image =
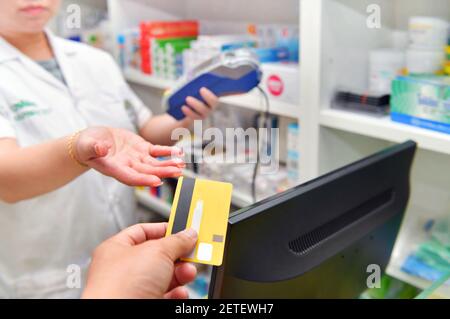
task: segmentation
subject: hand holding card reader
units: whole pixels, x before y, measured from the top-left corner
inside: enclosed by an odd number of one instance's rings
[[[207,88],[219,97],[229,95],[246,93],[257,86],[261,80],[262,74],[257,56],[251,51],[247,49],[238,49],[224,52],[202,63],[195,68],[185,77],[180,82],[174,89],[168,91],[163,100],[163,104],[169,114],[178,120],[182,120],[185,116],[181,109],[185,102],[187,97],[191,96],[204,102],[199,92],[202,87]]]

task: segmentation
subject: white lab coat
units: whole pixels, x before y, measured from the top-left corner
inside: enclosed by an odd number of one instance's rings
[[[0,201],[0,297],[15,298],[44,297],[79,297],[81,289],[68,288],[67,282],[76,285],[76,273],[70,265],[80,265],[83,274],[81,282],[85,280],[85,273],[93,249],[105,239],[137,221],[133,189],[91,170],[67,185],[50,193],[14,204],[7,204]],[[14,137],[21,148],[69,135],[76,131],[91,126],[101,126],[118,127],[133,130],[143,125],[151,116],[150,112],[129,88],[111,56],[106,53],[88,46],[58,38],[46,32],[67,84],[65,85],[36,63],[21,53],[0,37],[0,138]],[[50,171],[48,178],[53,178]]]

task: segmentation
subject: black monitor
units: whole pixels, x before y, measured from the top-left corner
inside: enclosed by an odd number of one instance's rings
[[[223,265],[213,268],[208,298],[356,298],[367,288],[367,278],[378,269],[384,271],[390,257],[409,197],[409,177],[416,146],[415,142],[410,141],[392,147],[349,165],[235,212],[230,214]]]

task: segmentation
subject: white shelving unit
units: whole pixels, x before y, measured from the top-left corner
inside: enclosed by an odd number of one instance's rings
[[[391,263],[388,267],[386,271],[389,275],[400,280],[423,290],[428,288],[432,284],[428,281],[415,276],[410,275],[405,272],[401,270],[399,265],[395,265]],[[450,295],[450,288],[447,284],[437,289],[432,295],[438,298],[448,299]]]
[[[393,142],[402,142],[408,139],[411,139],[417,142],[420,148],[448,155],[450,155],[450,135],[391,121],[389,116],[378,116],[362,113],[357,113],[350,111],[329,109],[325,109],[320,112],[319,118],[319,122],[321,126],[327,127],[361,135]]]
[[[234,105],[239,107],[248,109],[258,111],[264,110],[264,102],[261,101],[262,98],[260,94],[256,89],[246,94],[237,96],[232,96],[221,98],[221,102],[227,104]],[[288,118],[295,119],[299,118],[300,108],[296,105],[291,104],[279,101],[271,100],[269,112],[272,114]]]
[[[411,197],[404,224],[408,225],[413,220],[430,213],[436,218],[450,214],[450,156],[450,136],[443,134],[392,122],[386,117],[380,118],[365,114],[331,109],[331,98],[338,85],[366,89],[368,81],[368,55],[370,50],[389,46],[392,42],[392,29],[406,30],[408,17],[415,15],[432,15],[448,19],[450,15],[450,1],[444,0],[407,0],[289,0],[271,1],[247,0],[244,7],[239,0],[221,1],[193,0],[107,0],[114,34],[125,28],[135,26],[142,20],[159,19],[195,19],[217,21],[268,23],[299,23],[301,44],[300,93],[300,106],[271,102],[271,113],[301,122],[299,143],[301,154],[300,161],[300,176],[304,182],[396,143],[411,139],[419,144],[411,176]],[[412,278],[400,271],[401,261],[399,251],[412,251],[413,247],[403,226],[389,268],[389,274],[422,288],[427,287],[430,283]],[[162,91],[172,86],[173,82],[144,75],[137,71],[127,70],[124,75],[130,83],[152,88],[153,94],[159,94],[155,99],[159,99]],[[255,93],[240,96],[224,98],[221,102],[252,110],[260,110],[260,99]],[[370,3],[381,7],[382,29],[367,28],[367,7]],[[233,202],[240,206],[246,206],[252,201],[235,192]],[[161,207],[160,203],[138,195],[152,207]],[[443,290],[442,295],[450,297],[449,291]]]
[[[392,29],[407,31],[407,22],[410,16],[420,15],[441,17],[448,20],[450,16],[450,2],[446,0],[427,1],[423,0],[302,0],[300,9],[301,51],[301,64],[300,74],[301,92],[300,98],[302,124],[300,138],[302,176],[304,181],[308,180],[396,143],[411,139],[417,142],[419,148],[416,154],[411,176],[411,193],[410,200],[401,231],[397,240],[388,270],[388,274],[421,288],[431,286],[430,282],[408,275],[401,270],[401,265],[408,254],[414,251],[418,243],[417,233],[411,231],[410,225],[424,223],[427,218],[449,218],[450,208],[450,135],[393,122],[387,116],[381,117],[351,111],[331,109],[332,96],[337,87],[352,87],[358,89],[366,89],[368,85],[368,57],[371,50],[378,48],[389,47],[392,43]],[[378,29],[368,29],[366,22],[369,15],[366,8],[371,4],[378,5],[381,10],[382,27]],[[449,286],[439,289],[438,295],[450,298]]]
[[[175,85],[174,81],[158,78],[153,76],[147,75],[138,70],[134,69],[129,69],[124,71],[124,75],[127,81],[138,84],[161,90],[166,90]]]

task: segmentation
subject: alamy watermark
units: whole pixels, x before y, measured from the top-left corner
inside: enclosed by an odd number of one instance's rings
[[[67,15],[65,19],[65,22],[67,29],[81,29],[82,21],[81,19],[82,15],[81,9],[80,5],[76,4],[69,4],[66,9],[66,13]]]
[[[193,135],[200,139],[201,145],[199,149],[192,143],[188,144],[190,149],[183,148],[186,153],[196,155],[185,159],[187,163],[193,162],[199,164],[205,163],[232,164],[254,164],[259,163],[260,170],[260,174],[269,174],[276,173],[279,168],[279,128],[226,128],[224,132],[218,128],[212,127],[203,130],[203,125],[201,120],[194,120]],[[171,138],[174,141],[189,141],[193,133],[188,128],[178,128],[172,131]]]
[[[81,289],[82,285],[82,270],[80,266],[76,264],[69,264],[66,269],[67,274],[66,283],[67,288],[72,289]],[[366,284],[367,288],[372,289],[377,288],[381,288],[381,267],[377,264],[369,264],[366,268],[366,272],[369,274],[366,279]]]
[[[371,289],[376,288],[381,288],[381,267],[377,264],[369,264],[366,269],[366,272],[369,273],[368,278],[367,276],[366,282],[367,288]]]
[[[380,29],[381,27],[381,7],[377,4],[371,4],[367,6],[366,11],[369,14],[366,20],[366,22],[367,28],[372,29]]]
[[[66,283],[67,288],[72,289],[81,289],[82,273],[81,267],[79,265],[75,264],[71,264],[67,266],[66,270],[67,274]]]

